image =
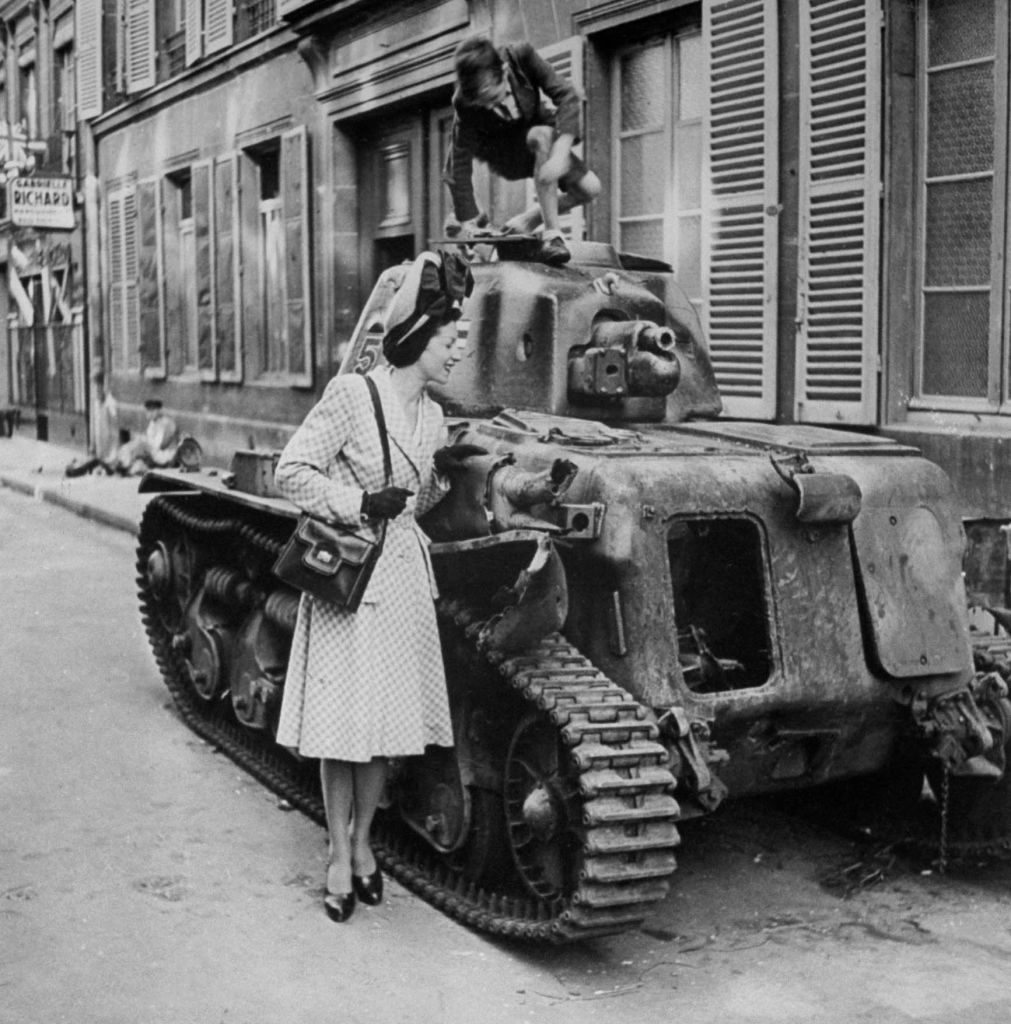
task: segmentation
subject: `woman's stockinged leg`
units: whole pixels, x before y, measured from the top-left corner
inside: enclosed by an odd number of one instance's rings
[[[365,878],[376,870],[376,864],[369,841],[372,822],[383,793],[387,771],[387,759],[374,757],[370,762],[353,764],[354,813],[351,840],[351,861],[355,874]]]
[[[355,797],[354,778],[354,766],[348,762],[328,759],[323,759],[320,764],[322,790],[327,821],[330,847],[326,886],[329,893],[339,894],[352,892],[351,875],[352,850],[350,832],[350,819]]]

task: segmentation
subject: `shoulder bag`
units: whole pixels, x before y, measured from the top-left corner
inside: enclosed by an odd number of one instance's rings
[[[284,582],[316,598],[349,611],[355,611],[359,606],[385,541],[386,519],[381,520],[378,539],[360,534],[353,528],[303,514],[273,566],[273,573]],[[390,484],[392,475],[390,452],[384,415],[374,380],[366,376],[382,444],[386,485]]]

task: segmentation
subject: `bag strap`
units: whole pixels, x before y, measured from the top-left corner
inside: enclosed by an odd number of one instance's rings
[[[392,482],[392,472],[391,457],[385,418],[377,387],[373,379],[365,374],[364,379],[368,388],[378,426],[383,454],[385,483],[388,487]],[[380,552],[385,543],[387,520],[382,518],[379,525],[378,538],[378,545]]]
[[[386,424],[383,410],[376,385],[373,379],[366,375],[364,379],[369,390],[379,430],[381,444],[383,453],[385,482],[388,487],[392,481],[392,474],[391,457]]]

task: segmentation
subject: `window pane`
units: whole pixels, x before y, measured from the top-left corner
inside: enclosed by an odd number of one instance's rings
[[[987,393],[989,315],[989,293],[956,294],[946,293],[925,295],[924,317],[923,390],[925,394],[967,397],[985,397]]]
[[[665,122],[666,88],[666,78],[664,66],[665,49],[661,41],[650,45],[643,49],[624,55],[621,59],[621,131],[631,131],[661,127]]]
[[[682,120],[702,117],[706,83],[707,79],[703,62],[702,38],[699,33],[680,38],[678,47],[679,69],[679,86],[680,108],[676,115]]]
[[[653,213],[662,213],[667,161],[664,154],[664,136],[661,132],[621,140],[620,146],[621,161],[621,189],[620,193],[621,215],[625,217]]]
[[[994,55],[994,0],[973,0],[967,4],[964,0],[928,0],[928,63],[932,66]]]
[[[929,99],[928,106],[928,176],[951,175],[993,170],[995,112],[994,101],[993,64],[986,64],[952,69],[932,74],[928,78]]]
[[[627,224],[622,224],[621,229],[621,243],[620,247],[622,251],[664,260],[663,244],[664,228],[662,220],[656,220]]]
[[[679,209],[698,209],[701,204],[701,192],[702,130],[700,124],[680,125],[675,132],[674,152],[677,186],[676,202]]]
[[[992,179],[927,185],[927,223],[925,285],[930,286],[987,285],[990,281],[992,202]]]
[[[678,227],[679,234],[678,243],[677,265],[676,269],[678,282],[691,300],[700,300],[702,293],[701,270],[701,227],[700,216],[679,218]]]

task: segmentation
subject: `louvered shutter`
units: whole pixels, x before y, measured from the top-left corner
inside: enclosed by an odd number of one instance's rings
[[[704,130],[708,213],[703,224],[704,314],[713,363],[727,416],[771,420],[776,414],[777,243],[778,163],[777,107],[778,95],[777,0],[712,0],[703,6],[703,39],[709,70]]]
[[[215,196],[214,200],[215,310],[219,380],[238,383],[242,378],[241,337],[240,282],[236,247],[238,220],[237,158],[234,153],[216,160],[214,179]]]
[[[208,54],[230,47],[233,42],[233,0],[206,0],[205,15],[205,50]]]
[[[203,0],[185,0],[185,64],[189,65],[200,59],[203,54]]]
[[[124,195],[123,210],[124,259],[124,335],[126,346],[126,361],[127,369],[139,369],[140,361],[139,339],[140,331],[138,279],[138,263],[136,197],[132,188]]]
[[[153,178],[137,184],[138,250],[138,289],[141,368],[148,379],[162,379],[166,373],[163,282],[165,276],[162,255],[162,212],[161,179]]]
[[[311,385],[311,343],[310,274],[308,184],[308,153],[306,126],[300,126],[281,136],[281,192],[285,239],[285,277],[287,309],[288,370],[296,384]]]
[[[211,177],[212,161],[204,160],[193,164],[191,168],[192,209],[196,266],[195,271],[197,299],[197,364],[202,380],[215,380],[217,375],[217,361],[214,316],[214,281],[212,269],[212,236],[213,210],[211,190]]]
[[[583,41],[581,36],[572,36],[537,51],[553,68],[560,77],[571,82],[582,97],[583,93]],[[583,207],[577,207],[560,217],[559,224],[565,236],[577,240],[585,238],[585,219]],[[531,179],[527,188],[527,206],[536,202],[536,191]],[[583,152],[583,145],[576,145],[573,151],[581,156]]]
[[[155,35],[154,0],[128,0],[126,34],[126,92],[131,93],[149,88],[155,84]]]
[[[88,120],[99,115],[102,111],[102,0],[77,0],[75,7],[76,74],[77,82],[77,112],[81,120]]]
[[[107,205],[107,238],[109,283],[108,298],[108,334],[111,357],[114,370],[123,370],[125,363],[124,322],[122,285],[124,272],[123,233],[123,198],[121,193],[110,194]]]
[[[801,105],[798,280],[797,419],[807,422],[872,424],[876,421],[877,397],[879,195],[880,20],[875,0],[811,0],[801,5],[800,90]]]

